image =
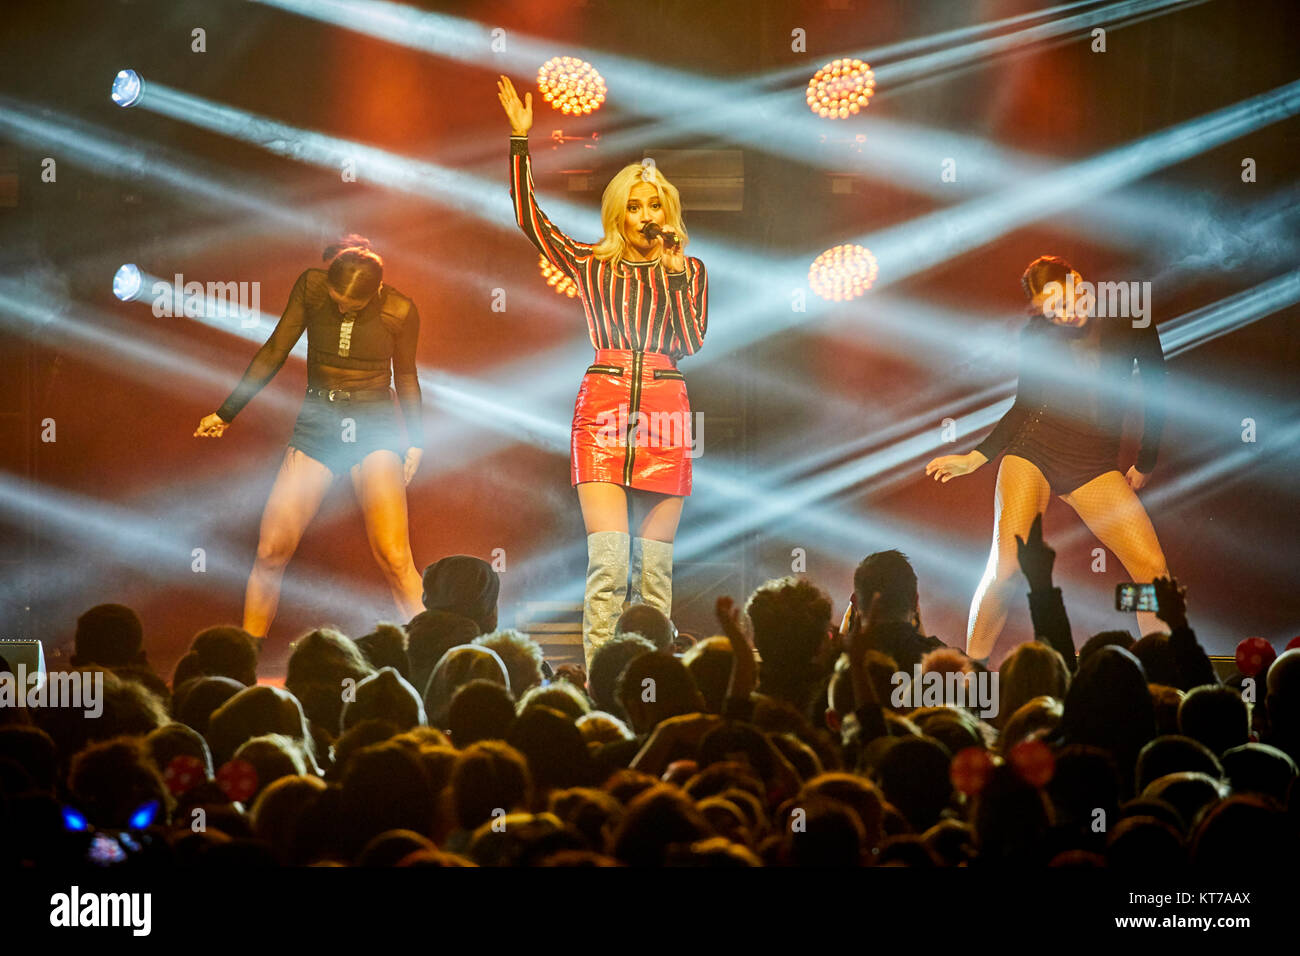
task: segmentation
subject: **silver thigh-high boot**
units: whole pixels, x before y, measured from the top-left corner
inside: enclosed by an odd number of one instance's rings
[[[632,541],[632,555],[631,600],[635,603],[642,603],[654,607],[671,619],[672,597],[673,543],[637,537]]]
[[[628,532],[610,532],[589,533],[587,540],[589,558],[583,614],[583,637],[585,661],[589,671],[595,650],[613,636],[616,623],[622,612],[622,608],[627,589],[630,537]]]
[[[642,592],[643,543],[644,539],[639,537],[631,537],[629,588],[627,598],[629,606],[644,603]]]

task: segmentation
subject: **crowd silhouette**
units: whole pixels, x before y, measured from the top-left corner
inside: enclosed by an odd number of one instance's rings
[[[0,854],[10,867],[93,864],[145,869],[276,866],[820,866],[1152,868],[1173,865],[1282,866],[1294,857],[1300,825],[1300,648],[1276,652],[1255,639],[1251,666],[1221,681],[1191,627],[1184,593],[1175,580],[1156,581],[1163,632],[1104,631],[1076,643],[1040,532],[1021,547],[1034,629],[994,673],[919,627],[917,575],[898,550],[869,555],[856,570],[851,608],[841,619],[825,590],[795,576],[764,583],[741,606],[719,598],[717,635],[693,641],[653,607],[631,605],[589,667],[552,666],[529,635],[497,626],[498,581],[489,564],[465,555],[446,557],[424,572],[424,610],[404,626],[382,623],[356,639],[322,626],[294,642],[283,687],[258,683],[259,642],[236,626],[200,630],[168,682],[152,670],[140,618],[122,604],[92,607],[77,620],[72,671],[103,678],[103,711],[96,718],[75,707],[0,706]],[[981,711],[969,700],[918,701],[908,683],[934,673],[945,688],[993,687],[996,707]]]

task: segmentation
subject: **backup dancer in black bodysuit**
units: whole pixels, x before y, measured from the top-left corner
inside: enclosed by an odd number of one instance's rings
[[[1033,317],[1021,332],[1020,376],[1014,404],[980,445],[969,454],[941,456],[926,464],[926,474],[942,482],[972,472],[1004,450],[996,484],[994,540],[986,570],[973,599],[968,622],[967,654],[987,661],[1006,620],[1008,602],[1020,583],[1015,536],[1027,539],[1033,519],[1044,511],[1053,492],[1071,505],[1098,539],[1119,558],[1134,582],[1148,582],[1169,572],[1152,524],[1135,492],[1145,484],[1155,463],[1164,422],[1163,400],[1164,358],[1154,323],[1137,329],[1128,317],[1091,317],[1068,299],[1048,317],[1043,312],[1054,282],[1064,286],[1072,273],[1076,289],[1083,280],[1065,261],[1055,257],[1039,257],[1021,277]],[[1117,469],[1126,398],[1135,359],[1141,373],[1144,409],[1143,433],[1136,464],[1123,475]],[[1142,634],[1163,628],[1153,614],[1142,612],[1137,617]]]
[[[382,261],[362,238],[353,236],[324,250],[328,270],[308,269],[297,279],[285,310],[269,340],[259,349],[237,387],[216,412],[204,417],[194,435],[219,438],[238,413],[279,370],[305,329],[308,335],[308,391],[262,517],[257,555],[246,589],[243,628],[255,637],[264,637],[276,613],[283,571],[337,473],[349,470],[364,515],[370,546],[405,621],[421,611],[422,581],[412,562],[405,489],[418,467],[422,453],[421,396],[416,365],[419,316],[413,301],[382,282]],[[405,437],[394,406],[390,375],[402,410]]]

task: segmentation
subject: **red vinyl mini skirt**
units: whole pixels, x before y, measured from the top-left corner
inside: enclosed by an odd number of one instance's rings
[[[678,496],[690,495],[692,484],[692,459],[698,452],[694,437],[694,423],[684,378],[671,357],[664,353],[597,349],[595,359],[583,379],[575,401],[571,440],[571,484],[595,481],[610,482],[637,489]]]

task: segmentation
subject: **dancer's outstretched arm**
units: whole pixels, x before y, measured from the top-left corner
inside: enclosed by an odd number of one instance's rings
[[[215,413],[205,416],[194,433],[196,437],[220,437],[242,408],[270,381],[283,365],[306,327],[305,294],[307,275],[305,271],[295,283],[284,312],[268,340],[256,353],[235,389]]]
[[[274,376],[281,368],[306,327],[305,303],[307,272],[303,272],[295,283],[284,312],[268,340],[256,353],[236,388],[216,412],[226,422],[232,421],[239,412]]]
[[[1017,386],[1013,404],[1004,414],[987,437],[973,450],[963,455],[945,455],[934,458],[926,465],[925,474],[942,483],[946,483],[953,478],[972,473],[999,454],[1011,441],[1031,414],[1031,409],[1036,399],[1035,369],[1030,365],[1026,352],[1026,340],[1023,330],[1020,339],[1019,370]]]

